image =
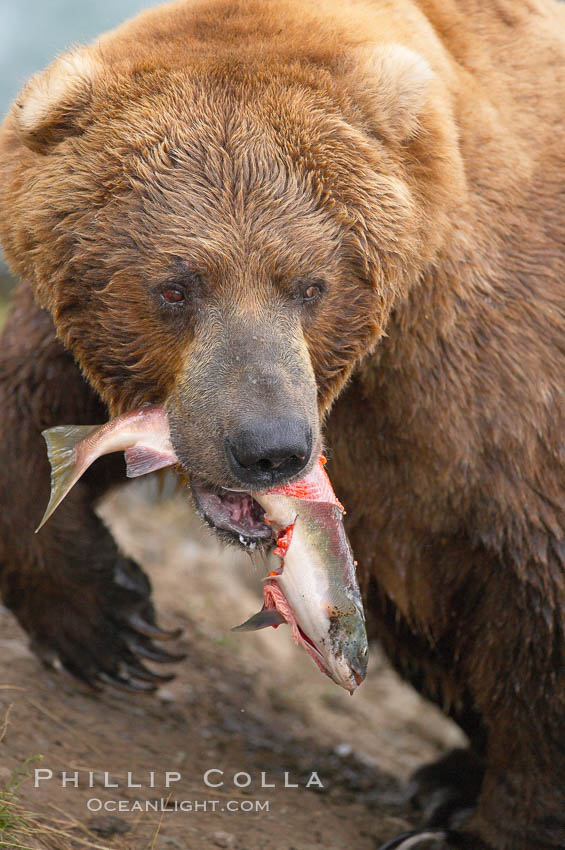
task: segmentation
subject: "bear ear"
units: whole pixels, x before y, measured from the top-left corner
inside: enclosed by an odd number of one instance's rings
[[[365,49],[358,54],[357,73],[361,70],[363,87],[360,95],[379,130],[397,141],[402,141],[416,134],[419,124],[419,117],[426,101],[434,74],[426,59],[400,43],[374,46],[371,50]]]
[[[53,146],[67,137],[82,132],[78,121],[81,112],[90,101],[93,82],[100,70],[100,63],[91,48],[83,48],[75,50],[60,57],[45,70],[31,78],[12,107],[17,133],[23,144],[38,153],[45,153]]]

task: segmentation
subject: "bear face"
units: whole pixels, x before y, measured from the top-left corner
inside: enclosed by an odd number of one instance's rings
[[[229,55],[168,66],[166,61],[117,62],[111,35],[100,45],[65,56],[27,86],[5,123],[2,136],[3,201],[15,213],[1,224],[5,250],[17,272],[32,281],[38,301],[52,313],[59,336],[113,414],[150,402],[164,402],[169,412],[173,442],[181,462],[195,477],[217,488],[265,487],[306,467],[321,449],[320,422],[357,363],[370,354],[382,334],[395,299],[402,297],[436,250],[430,227],[421,213],[422,188],[397,151],[418,143],[415,130],[431,79],[428,63],[401,45],[334,59],[332,73],[322,63],[238,61]],[[248,475],[232,449],[257,437],[248,433],[250,419],[275,445],[275,464]],[[371,73],[373,96],[354,100],[349,90],[361,89]],[[276,431],[294,432],[291,446],[278,446]],[[369,132],[371,121],[381,128],[381,139]],[[335,74],[339,72],[343,86],[336,88]]]

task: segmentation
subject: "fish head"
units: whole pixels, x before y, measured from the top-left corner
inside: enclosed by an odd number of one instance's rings
[[[338,685],[353,693],[366,677],[368,662],[368,646],[363,608],[356,588],[344,588],[344,592],[351,604],[344,604],[338,611],[335,607],[327,606],[324,611],[321,607],[297,608],[295,614],[297,635],[293,629],[294,637],[304,648],[322,671]]]
[[[327,674],[339,685],[352,692],[359,686],[366,677],[368,661],[368,647],[364,615],[360,599],[349,612],[330,615],[328,633],[327,638],[320,648],[322,653]]]
[[[294,641],[304,648],[322,672],[340,686],[353,693],[366,676],[368,660],[368,645],[362,604],[356,587],[343,588],[347,602],[338,609],[317,599],[303,599],[299,605],[292,591],[287,596],[282,588],[284,571],[278,574],[272,573],[264,588],[265,608],[276,610],[290,626]],[[261,618],[252,618],[240,629],[251,630],[275,624],[263,614]]]

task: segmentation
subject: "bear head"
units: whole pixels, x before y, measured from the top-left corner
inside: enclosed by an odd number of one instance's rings
[[[193,477],[209,488],[262,489],[307,470],[321,450],[321,420],[357,365],[370,356],[385,331],[390,312],[437,255],[446,226],[454,179],[454,139],[441,98],[430,96],[435,80],[428,62],[406,46],[388,43],[313,47],[313,37],[285,48],[204,48],[192,13],[184,22],[184,36],[163,33],[165,17],[146,19],[145,40],[118,32],[63,56],[27,84],[5,121],[0,136],[1,232],[5,253],[15,272],[32,283],[37,301],[52,314],[57,333],[113,415],[151,401],[167,405],[176,455]]]

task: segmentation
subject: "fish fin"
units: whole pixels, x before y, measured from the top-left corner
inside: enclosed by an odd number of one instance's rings
[[[124,454],[127,466],[126,475],[130,478],[138,477],[169,466],[177,462],[176,456],[163,452],[158,451],[144,446],[133,446],[126,448]]]
[[[279,611],[274,608],[264,608],[255,614],[242,624],[231,629],[231,631],[249,631],[258,630],[272,626],[277,626],[286,622],[285,618]]]
[[[69,426],[57,426],[43,431],[42,435],[47,445],[48,458],[51,466],[51,491],[48,505],[36,532],[40,530],[84,472],[86,466],[77,463],[75,457],[75,446],[82,440],[100,427],[99,425],[85,426]]]

